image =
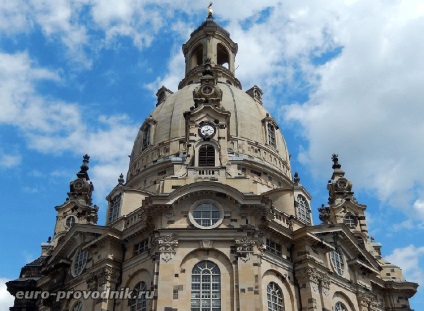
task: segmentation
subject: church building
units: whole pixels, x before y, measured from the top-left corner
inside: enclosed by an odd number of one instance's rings
[[[318,209],[321,224],[314,224],[311,215],[311,196],[301,183],[299,176],[292,171],[286,142],[276,121],[263,105],[261,89],[255,85],[244,91],[235,74],[235,58],[239,48],[228,32],[215,21],[211,9],[207,18],[191,35],[182,48],[185,59],[185,74],[175,93],[163,86],[157,92],[156,108],[143,121],[135,140],[126,177],[120,176],[117,184],[107,197],[108,206],[105,224],[98,224],[98,207],[92,203],[93,185],[89,177],[89,156],[85,155],[76,179],[71,181],[67,200],[56,208],[56,222],[52,238],[42,245],[41,257],[23,267],[18,278],[7,283],[8,291],[16,297],[12,311],[260,311],[386,311],[411,310],[408,301],[417,291],[418,284],[406,281],[400,268],[386,261],[381,254],[381,244],[370,238],[367,227],[366,207],[355,199],[352,184],[335,154],[329,160],[329,204]]]

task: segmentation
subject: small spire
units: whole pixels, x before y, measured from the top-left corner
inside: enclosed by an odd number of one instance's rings
[[[213,2],[210,2],[209,6],[208,4],[208,18],[213,18],[213,10],[212,5],[213,7]]]
[[[124,178],[122,177],[124,177],[122,173],[121,173],[119,177],[118,182],[119,185],[123,185],[124,183]]]
[[[341,167],[342,166],[338,163],[339,159],[338,161],[338,156],[337,154],[333,154],[332,157],[333,164],[332,168],[335,169],[340,169]]]
[[[294,183],[299,184],[300,182],[300,178],[297,172],[295,172],[294,177]]]
[[[89,179],[87,172],[89,169],[88,163],[89,163],[90,156],[86,154],[83,157],[83,163],[80,168],[81,169],[77,174],[78,177],[81,178],[86,178],[88,181]]]

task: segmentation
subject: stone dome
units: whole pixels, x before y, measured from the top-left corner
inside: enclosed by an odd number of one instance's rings
[[[291,179],[289,156],[285,140],[280,130],[276,126],[275,137],[275,147],[269,144],[266,129],[266,122],[275,122],[262,104],[243,91],[227,83],[217,83],[222,92],[221,106],[230,113],[229,140],[228,152],[237,157],[255,158],[262,165],[273,166],[284,174],[287,178]],[[193,109],[195,104],[193,100],[193,91],[201,84],[196,83],[186,86],[174,93],[168,92],[165,100],[157,105],[141,127],[134,144],[129,168],[135,167],[140,158],[146,155],[147,150],[142,148],[144,136],[143,126],[149,122],[155,125],[155,130],[151,137],[152,147],[164,146],[176,141],[179,142],[185,140],[187,131],[184,113]],[[183,156],[179,152],[170,154],[170,156]],[[146,167],[156,162],[152,157],[150,163],[146,163]],[[261,90],[255,87],[248,91]],[[235,142],[237,147],[230,143]]]
[[[245,177],[263,185],[259,192],[293,184],[288,152],[285,140],[276,122],[263,106],[261,89],[255,85],[244,93],[241,88],[241,84],[235,76],[235,56],[238,50],[238,44],[232,41],[227,31],[220,26],[209,16],[203,24],[191,34],[190,38],[182,47],[186,61],[185,76],[179,85],[179,90],[174,93],[163,86],[158,90],[156,107],[141,126],[133,147],[127,179],[127,183],[130,187],[161,192],[159,184],[169,178],[184,180],[185,184],[189,183],[187,176],[191,175],[195,179],[210,174],[213,179],[218,175],[223,179]],[[202,128],[206,126],[214,133],[210,136],[202,134]],[[201,149],[201,145],[209,145],[209,151]],[[207,173],[200,167],[209,166]]]

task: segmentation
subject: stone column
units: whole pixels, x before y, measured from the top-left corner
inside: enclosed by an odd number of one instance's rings
[[[255,258],[251,255],[253,255],[253,248],[256,242],[254,239],[248,237],[244,237],[239,239],[235,239],[235,244],[237,260],[237,268],[239,291],[239,304],[240,310],[256,310],[255,306],[259,305],[260,294],[258,281],[255,278],[255,274],[257,279],[258,278],[256,273],[251,273],[255,270],[253,264]]]
[[[332,310],[332,301],[330,295],[329,297],[330,289],[330,283],[331,285],[330,277],[325,273],[320,273],[320,293],[322,309],[324,311],[328,311]]]
[[[309,267],[297,269],[296,274],[295,274],[300,288],[300,292],[302,305],[302,311],[315,311],[313,310],[321,311],[322,309],[320,293],[319,288],[320,278],[320,274],[317,269]]]
[[[157,254],[159,258],[158,273],[158,286],[155,293],[161,299],[157,301],[157,310],[166,310],[167,307],[172,309],[174,302],[173,296],[174,292],[174,265],[177,263],[173,259],[176,254],[178,245],[178,241],[177,237],[170,235],[165,235],[154,238],[151,243],[153,251]]]

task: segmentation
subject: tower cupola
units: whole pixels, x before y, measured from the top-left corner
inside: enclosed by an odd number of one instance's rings
[[[190,84],[199,82],[207,62],[211,65],[211,69],[218,82],[227,83],[241,89],[241,84],[235,77],[235,57],[238,50],[238,45],[230,39],[230,34],[214,20],[210,4],[207,18],[196,30],[192,32],[190,38],[182,47],[185,59],[186,66],[185,71],[185,78],[179,83],[179,89]]]

